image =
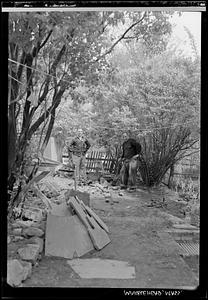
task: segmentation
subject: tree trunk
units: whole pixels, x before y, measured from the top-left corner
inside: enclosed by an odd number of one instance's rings
[[[8,176],[10,177],[15,161],[16,155],[16,140],[17,136],[16,132],[15,125],[14,121],[10,115],[8,118]]]
[[[41,147],[41,153],[43,154],[46,147],[50,138],[54,123],[55,119],[55,115],[56,109],[60,103],[61,102],[61,98],[65,90],[66,89],[61,89],[56,93],[55,93],[52,105],[51,114],[50,122],[49,123],[46,134],[45,138]]]
[[[168,188],[172,188],[173,184],[174,170],[174,164],[172,164],[170,168],[170,172],[168,182]]]

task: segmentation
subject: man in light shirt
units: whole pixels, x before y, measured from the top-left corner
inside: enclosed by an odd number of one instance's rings
[[[84,182],[85,181],[87,180],[86,169],[86,154],[90,147],[91,146],[89,142],[86,138],[82,129],[80,127],[77,132],[77,136],[73,139],[69,145],[68,147],[67,145],[68,152],[72,154],[72,160],[75,166],[75,179],[77,183],[79,183],[81,179],[81,172],[82,170]]]

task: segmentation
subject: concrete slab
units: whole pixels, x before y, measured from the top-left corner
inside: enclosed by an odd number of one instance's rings
[[[49,212],[53,215],[58,216],[71,216],[73,215],[72,212],[71,208],[68,206],[67,205],[64,201],[63,203],[59,204],[60,205],[53,206],[52,210]]]
[[[56,216],[49,213],[47,220],[46,232],[45,251],[45,256],[53,256],[62,257],[66,258],[71,259],[75,257],[80,257],[86,253],[94,249],[94,247],[87,231],[87,230],[76,215],[72,216]]]
[[[129,262],[106,259],[93,258],[91,259],[75,259],[68,261],[67,262],[78,275],[82,278],[102,278],[123,279],[132,279],[136,278],[135,267],[130,265]]]

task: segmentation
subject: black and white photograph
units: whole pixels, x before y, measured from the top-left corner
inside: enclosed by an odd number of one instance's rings
[[[55,7],[41,8],[28,6],[2,10],[8,12],[8,169],[7,189],[8,195],[7,220],[7,284],[13,288],[45,287],[68,288],[122,288],[125,297],[131,295],[131,288],[139,294],[139,289],[155,289],[153,296],[161,296],[161,290],[196,290],[199,285],[200,205],[200,167],[201,53],[201,31],[202,11],[206,10],[202,2],[202,7],[137,7]]]

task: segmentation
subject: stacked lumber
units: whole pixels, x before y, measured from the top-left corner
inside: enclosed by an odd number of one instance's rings
[[[46,256],[58,256],[70,259],[79,257],[93,250],[100,250],[111,242],[108,234],[109,230],[107,226],[93,210],[81,200],[81,192],[78,192],[79,196],[77,196],[75,192],[67,192],[65,195],[66,204],[60,209],[52,209],[47,218],[46,232],[45,253]]]

